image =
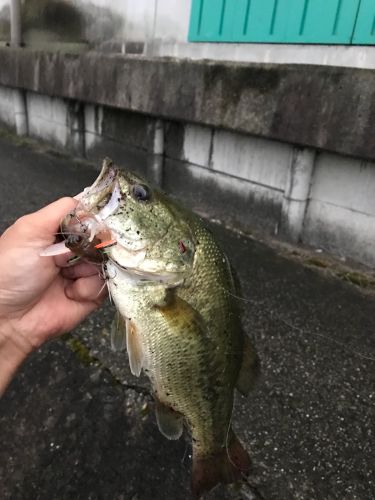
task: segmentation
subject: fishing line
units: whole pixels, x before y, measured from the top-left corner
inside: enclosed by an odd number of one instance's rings
[[[95,298],[98,298],[99,296],[102,292],[105,287],[107,287],[108,291],[108,294],[111,305],[113,303],[111,295],[106,279],[103,284]],[[99,276],[101,276],[100,274],[99,272]]]
[[[238,465],[234,463],[230,455],[229,450],[228,441],[229,443],[229,434],[231,429],[231,425],[233,416],[233,411],[232,411],[228,425],[226,436],[225,444],[226,452],[229,462],[238,470],[240,471],[242,478],[243,483],[247,485],[255,498],[259,500],[265,500],[264,498],[254,486],[249,481],[248,477]],[[247,452],[246,448],[245,451]]]
[[[235,294],[227,289],[223,287],[222,288],[226,293],[235,298],[242,301],[247,303],[259,305],[264,303],[266,302],[265,300],[261,301],[257,301],[245,298]]]
[[[372,361],[375,361],[375,357],[368,356],[358,351],[356,351],[348,347],[343,343],[329,336],[315,332],[310,332],[311,335],[320,337],[324,339],[328,340],[338,345],[344,349],[344,350],[361,358]],[[287,326],[294,330],[300,332],[298,333],[304,334],[303,330],[295,325],[291,324],[279,316],[277,314],[278,318],[277,319],[284,323]]]
[[[53,233],[55,236],[60,235],[60,236],[69,235],[76,235],[77,233],[70,232],[64,231],[59,231],[61,232],[57,232]]]
[[[233,411],[233,404],[232,407],[232,412],[230,416],[226,433],[225,446],[227,456],[229,461],[235,468],[240,470],[234,462],[233,462],[229,453],[229,449],[228,445],[229,439],[229,434],[231,427]]]
[[[182,459],[181,458],[181,463],[186,469],[186,466],[185,461],[187,456],[189,456],[189,458],[191,458],[190,454],[188,455],[188,451],[190,447],[188,443],[186,441],[184,453]]]
[[[110,279],[114,279],[116,276],[116,271],[114,276],[110,278],[106,264],[103,260],[102,264],[97,264],[102,266],[102,270],[100,274],[99,272],[99,276],[104,280],[104,284],[100,291],[98,295],[100,294],[104,287],[105,286],[107,286],[109,300],[111,304],[115,304],[114,303],[110,288],[108,283]]]
[[[313,332],[308,332],[313,336],[320,337],[337,345],[347,352],[356,356],[363,359],[371,361],[375,361],[375,357],[367,355],[355,350],[348,347],[343,343],[333,338],[333,337],[315,332],[311,331]],[[235,298],[239,300],[243,301],[247,303],[258,305],[264,304],[267,301],[256,301],[244,298],[233,293],[226,288],[222,287],[225,292]],[[305,336],[305,332],[300,328],[290,323],[285,320],[279,315],[272,312],[268,310],[275,318],[277,320],[283,323],[290,328],[301,333],[301,334]]]

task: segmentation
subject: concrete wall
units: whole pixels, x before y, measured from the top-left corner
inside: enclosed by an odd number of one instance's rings
[[[13,100],[14,98],[14,90],[10,88],[6,87],[0,86],[0,122],[2,126],[10,129],[14,131],[16,127],[15,116],[15,108]]]
[[[374,191],[375,187],[373,125],[375,117],[375,73],[369,70],[320,66],[241,64],[117,55],[91,51],[80,55],[23,49],[0,48],[0,122],[22,134],[29,134],[75,154],[85,156],[99,164],[104,156],[111,156],[120,165],[142,173],[202,213],[247,231],[257,228],[266,233],[324,248],[334,253],[374,266],[375,254],[372,249],[375,223]]]
[[[23,8],[23,38],[27,45],[53,48],[53,42],[64,43],[67,51],[85,50],[92,45],[98,50],[126,53],[134,52],[143,53],[147,56],[167,56],[171,57],[286,64],[292,63],[326,65],[366,68],[375,68],[375,59],[372,47],[360,46],[345,46],[224,43],[188,43],[188,36],[191,4],[190,0],[25,0]],[[9,38],[9,0],[0,0],[0,41]]]
[[[375,252],[374,248],[375,236],[375,195],[375,163],[331,154],[321,153],[317,158],[312,182],[309,202],[304,225],[302,240],[340,254],[345,257],[349,255],[356,260],[363,261],[375,265]]]
[[[23,49],[0,48],[0,85],[22,89],[52,96],[62,97],[79,102],[89,102],[159,117],[163,119],[194,123],[228,130],[363,158],[375,159],[375,143],[373,139],[373,125],[375,118],[375,106],[371,105],[375,99],[375,72],[369,70],[321,66],[281,65],[269,65],[185,60],[166,58],[148,58],[139,55],[125,56],[91,51],[80,54],[71,54]]]
[[[70,131],[68,127],[68,108],[67,104],[64,100],[57,98],[52,98],[48,96],[44,96],[30,92],[28,92],[26,98],[28,121],[28,128],[30,136],[37,138],[41,138],[55,145],[63,148],[67,146],[68,138]]]
[[[112,11],[119,20],[121,20],[122,30],[116,34],[125,41],[130,41],[145,42],[153,40],[161,40],[177,42],[186,42],[187,40],[191,0],[123,0],[120,2],[116,0],[74,0],[75,6],[79,9],[85,10],[85,6],[94,6],[98,9]]]
[[[27,117],[29,134],[75,154],[82,154],[99,165],[104,156],[110,156],[120,165],[150,177],[153,169],[157,123],[161,123],[163,129],[162,158],[163,188],[207,216],[221,220],[243,230],[250,231],[255,228],[269,234],[277,235],[325,249],[342,257],[349,257],[371,266],[375,266],[375,253],[372,248],[375,237],[375,163],[280,142],[195,124],[160,119],[147,115],[100,105],[47,96],[28,91],[26,95]],[[14,128],[12,89],[0,86],[0,122]]]
[[[153,123],[156,121],[147,116],[97,105],[86,104],[84,108],[85,157],[99,164],[105,156],[109,156],[117,163],[123,165],[130,170],[134,170],[143,175],[147,175],[147,168],[148,162],[152,156]]]
[[[375,63],[374,48],[370,46],[318,45],[272,44],[238,43],[188,43],[184,41],[150,40],[145,47],[145,54],[149,56],[169,57],[231,61],[285,64],[306,64],[338,66],[375,69]]]

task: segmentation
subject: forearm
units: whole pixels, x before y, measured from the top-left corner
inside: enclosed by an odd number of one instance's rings
[[[32,351],[32,346],[24,339],[14,331],[10,325],[0,320],[0,397],[1,397],[19,367],[26,358]]]

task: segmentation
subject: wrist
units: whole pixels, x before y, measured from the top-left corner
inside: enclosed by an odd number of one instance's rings
[[[2,395],[13,376],[21,364],[32,351],[33,349],[32,345],[26,341],[23,337],[16,332],[10,323],[0,320],[0,395]]]

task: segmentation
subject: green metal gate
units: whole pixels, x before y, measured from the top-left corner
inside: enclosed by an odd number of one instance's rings
[[[190,24],[189,41],[210,42],[247,42],[272,43],[327,44],[375,44],[375,0],[192,0],[192,6]]]

